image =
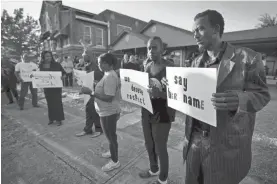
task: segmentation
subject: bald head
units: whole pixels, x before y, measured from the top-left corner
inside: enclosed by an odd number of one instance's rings
[[[161,60],[163,51],[164,51],[162,39],[160,37],[154,36],[156,37],[153,37],[148,40],[147,47],[148,55],[151,60],[155,62],[155,61],[159,61]]]

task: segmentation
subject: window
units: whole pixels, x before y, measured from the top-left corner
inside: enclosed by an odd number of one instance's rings
[[[63,41],[63,46],[65,46],[70,45],[70,41],[68,36],[67,39],[66,37]]]
[[[83,39],[85,44],[91,44],[91,27],[87,26],[84,26],[84,38]]]
[[[117,35],[118,35],[124,31],[125,30],[133,31],[132,30],[132,28],[130,27],[118,24],[117,25]]]
[[[96,28],[95,32],[96,30],[96,46],[103,46],[103,29],[99,28]]]

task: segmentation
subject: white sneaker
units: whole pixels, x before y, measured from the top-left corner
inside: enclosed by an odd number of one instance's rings
[[[106,164],[106,165],[102,167],[102,171],[106,172],[116,169],[120,167],[120,165],[119,161],[116,163],[111,160]]]
[[[102,157],[105,158],[111,158],[111,154],[109,150],[108,152],[104,153],[102,153]]]

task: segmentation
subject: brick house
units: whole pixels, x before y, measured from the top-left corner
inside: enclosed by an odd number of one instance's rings
[[[142,55],[146,55],[146,43],[149,37],[153,36],[157,36],[161,37],[167,47],[168,52],[173,56],[173,59],[176,66],[185,66],[191,57],[199,52],[197,47],[196,42],[193,37],[193,33],[189,31],[167,24],[153,20],[152,20],[138,33],[134,33],[130,31],[124,31],[112,44],[114,50],[119,50],[125,52],[132,50],[138,50]],[[238,46],[242,46],[250,48],[265,55],[264,63],[268,69],[267,75],[274,75],[277,71],[277,25],[272,27],[262,28],[256,29],[252,29],[240,31],[228,32],[223,34],[223,40]]]
[[[130,30],[138,33],[147,23],[138,19],[121,14],[110,10],[106,10],[98,14],[95,14],[63,5],[61,1],[43,1],[39,20],[41,27],[41,44],[42,48],[50,50],[56,53],[60,57],[69,56],[72,58],[76,57],[80,58],[83,52],[83,47],[79,40],[82,40],[87,46],[89,55],[94,59],[102,53],[111,50],[110,45],[124,30]],[[118,58],[123,54],[119,51]]]

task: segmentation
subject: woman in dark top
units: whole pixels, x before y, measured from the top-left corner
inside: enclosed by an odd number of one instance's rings
[[[48,109],[49,125],[53,123],[55,120],[58,124],[58,126],[62,125],[62,121],[66,118],[64,118],[64,114],[62,100],[62,88],[44,88],[44,92],[47,103]],[[41,62],[39,66],[40,71],[58,71],[62,72],[63,77],[66,73],[61,65],[55,61],[51,52],[49,51],[43,51],[41,55]]]

